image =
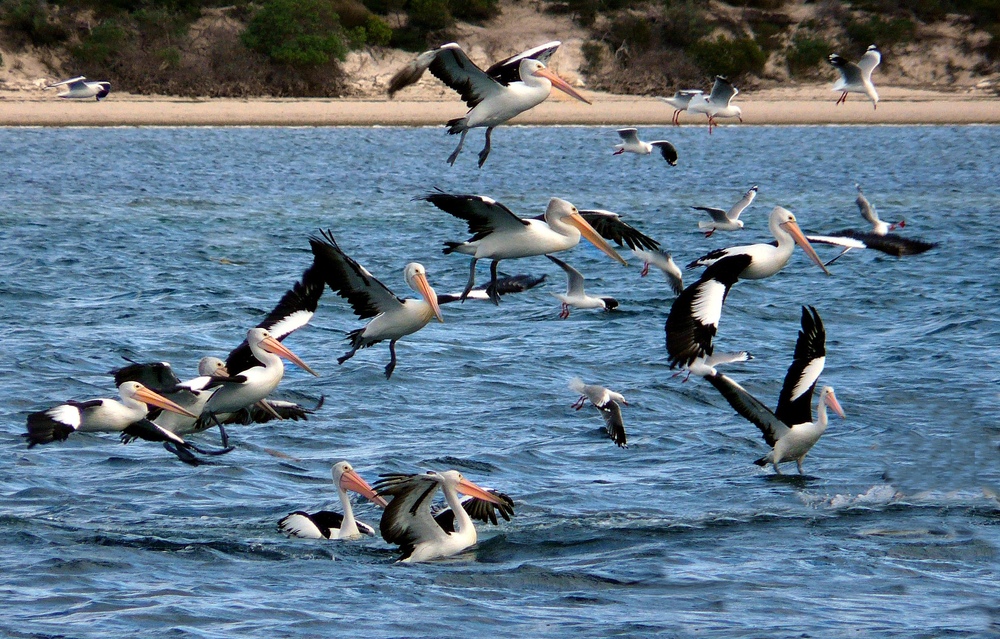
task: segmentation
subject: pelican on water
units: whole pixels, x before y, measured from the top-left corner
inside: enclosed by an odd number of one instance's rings
[[[466,297],[475,284],[475,269],[479,259],[491,259],[491,284],[487,291],[495,304],[499,304],[499,296],[496,291],[497,267],[501,259],[537,256],[570,249],[578,244],[582,236],[606,254],[624,265],[625,261],[581,215],[577,208],[567,201],[551,197],[543,219],[521,219],[505,206],[488,197],[473,195],[455,195],[443,193],[432,193],[419,198],[432,203],[440,209],[467,222],[472,237],[466,242],[445,242],[444,254],[459,253],[472,256],[468,281],[462,297]]]
[[[608,435],[619,447],[627,448],[627,438],[619,403],[629,405],[623,395],[599,385],[593,384],[585,384],[580,378],[576,377],[569,382],[569,388],[580,395],[579,399],[571,406],[578,411],[584,406],[585,401],[589,400],[593,406],[599,410],[604,418]]]
[[[838,54],[831,54],[828,59],[830,64],[834,66],[840,73],[840,77],[831,89],[842,93],[836,104],[845,103],[849,93],[854,92],[866,95],[873,103],[873,108],[877,109],[879,98],[878,94],[871,80],[871,74],[881,61],[881,55],[876,45],[872,44],[868,48],[857,64],[848,61]]]
[[[479,155],[479,167],[483,165],[490,153],[492,132],[495,127],[543,102],[554,87],[583,102],[591,103],[557,75],[548,69],[544,63],[559,46],[560,42],[550,42],[497,63],[484,71],[474,64],[457,43],[450,43],[422,54],[394,76],[390,82],[389,95],[416,81],[426,69],[459,94],[470,109],[465,116],[448,121],[449,134],[461,134],[460,143],[448,159],[449,164],[453,164],[461,151],[468,131],[473,128],[486,127],[486,143]]]
[[[355,314],[361,319],[373,318],[363,327],[349,332],[350,351],[338,359],[338,364],[342,364],[355,355],[357,351],[388,339],[391,360],[385,368],[385,375],[388,380],[397,364],[395,345],[398,340],[421,329],[435,318],[440,322],[444,321],[436,295],[428,282],[424,267],[417,263],[408,263],[404,269],[404,279],[410,287],[424,299],[400,299],[361,265],[343,252],[337,244],[331,232],[327,231],[320,237],[311,237],[309,242],[331,290],[349,301]]]
[[[109,82],[87,81],[83,75],[75,78],[69,79],[48,85],[46,88],[66,87],[56,96],[65,99],[84,99],[95,98],[99,101],[110,93],[111,85]]]
[[[355,519],[348,491],[355,491],[379,506],[384,507],[388,504],[353,468],[347,461],[340,461],[332,467],[333,482],[337,489],[343,510],[343,514],[331,511],[321,511],[309,514],[304,511],[296,511],[282,518],[278,523],[279,529],[291,536],[314,539],[356,539],[363,534],[371,536],[375,534],[374,528]]]
[[[803,459],[825,431],[828,422],[826,408],[831,407],[842,419],[845,415],[831,387],[827,386],[822,389],[817,406],[817,419],[813,421],[811,410],[812,397],[817,381],[825,366],[825,329],[818,313],[814,307],[803,307],[800,332],[796,344],[792,363],[787,371],[774,413],[733,380],[722,374],[707,375],[706,379],[715,387],[738,413],[760,429],[766,442],[773,450],[753,463],[762,466],[772,464],[776,472],[780,474],[778,464],[787,461],[796,461],[799,473],[803,472]]]
[[[380,522],[380,532],[386,542],[399,545],[401,551],[400,562],[415,563],[454,555],[475,544],[478,537],[473,521],[457,494],[461,493],[494,505],[506,520],[513,514],[513,501],[507,495],[485,489],[464,478],[457,470],[420,474],[397,474],[383,475],[374,485],[378,494],[390,498]],[[447,518],[436,519],[432,510],[432,499],[438,488],[442,490],[450,511]],[[495,523],[496,517],[490,508],[488,512]]]

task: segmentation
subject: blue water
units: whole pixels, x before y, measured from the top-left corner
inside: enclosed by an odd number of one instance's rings
[[[611,157],[612,128],[501,128],[485,170],[475,169],[478,135],[453,169],[444,163],[455,142],[438,128],[228,128],[0,129],[0,304],[3,320],[0,381],[0,635],[15,637],[102,637],[525,636],[541,637],[756,636],[984,636],[1000,634],[998,421],[1000,338],[998,127],[723,127],[709,138],[702,127],[641,131],[650,140],[664,135],[678,146],[681,165],[671,169],[658,158]],[[828,357],[821,383],[833,385],[845,410],[806,460],[807,477],[779,477],[750,463],[766,450],[758,432],[703,381],[670,377],[662,330],[673,297],[658,273],[644,279],[583,244],[563,256],[587,275],[590,290],[619,299],[618,312],[576,311],[564,322],[550,293],[563,288],[562,272],[542,257],[504,263],[507,272],[548,273],[549,282],[498,307],[472,302],[444,307],[445,318],[399,343],[399,366],[390,382],[382,376],[388,349],[379,344],[338,367],[345,331],[361,326],[342,299],[327,293],[312,323],[285,342],[322,376],[289,367],[279,391],[286,398],[327,403],[311,421],[230,429],[237,450],[200,467],[185,466],[154,443],[119,444],[112,435],[74,435],[66,442],[27,450],[21,437],[26,413],[63,401],[114,395],[109,371],[128,358],[170,361],[182,377],[192,377],[198,358],[231,350],[311,262],[307,236],[331,228],[343,248],[399,294],[409,294],[400,274],[406,261],[421,261],[437,291],[460,290],[467,273],[467,258],[441,255],[442,241],[466,237],[463,223],[414,198],[433,188],[491,195],[525,216],[540,214],[550,196],[622,213],[685,263],[717,246],[767,240],[766,215],[777,203],[794,211],[807,231],[824,232],[863,225],[853,201],[856,180],[885,219],[907,218],[905,234],[941,243],[930,253],[901,260],[866,251],[847,255],[826,276],[799,251],[779,276],[737,284],[727,302],[716,343],[719,350],[750,350],[757,357],[726,372],[772,406],[795,344],[801,304],[815,305],[826,323]],[[516,518],[496,528],[481,527],[478,547],[452,560],[415,566],[394,565],[395,551],[378,539],[341,543],[286,539],[274,524],[291,509],[339,508],[329,480],[330,465],[347,458],[371,482],[379,473],[453,468],[516,499]],[[629,449],[619,450],[603,435],[597,410],[572,411],[567,381],[575,374],[625,393]],[[755,182],[761,189],[741,232],[702,237],[692,205],[728,206]],[[377,524],[376,508],[360,503],[359,518]],[[196,440],[216,446],[213,432]]]

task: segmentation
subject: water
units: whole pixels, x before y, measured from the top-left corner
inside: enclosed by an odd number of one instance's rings
[[[664,130],[682,155],[675,169],[656,158],[612,157],[613,129],[501,128],[485,170],[475,169],[478,136],[453,169],[443,162],[455,142],[438,128],[238,129],[0,129],[0,302],[5,328],[0,359],[0,491],[0,634],[16,637],[312,637],[343,631],[368,636],[514,635],[546,637],[753,636],[986,636],[1000,631],[997,369],[1000,353],[996,156],[1000,127],[722,127],[710,138],[701,127]],[[870,252],[845,255],[827,278],[799,252],[778,277],[736,285],[726,305],[716,343],[721,350],[749,349],[757,358],[726,371],[772,407],[793,350],[802,303],[816,306],[826,323],[828,356],[822,383],[833,385],[849,417],[834,422],[806,461],[807,477],[779,477],[750,463],[766,450],[758,433],[700,379],[683,383],[665,367],[663,324],[673,298],[659,274],[643,279],[586,245],[563,255],[588,276],[588,289],[620,300],[618,312],[575,311],[563,322],[551,293],[565,286],[561,271],[542,257],[504,263],[507,272],[549,273],[548,283],[497,308],[474,302],[443,307],[446,319],[399,343],[399,365],[390,383],[381,376],[388,349],[379,344],[337,367],[345,331],[361,326],[342,299],[327,293],[312,324],[286,341],[321,377],[289,367],[279,393],[305,403],[326,395],[324,409],[310,421],[230,429],[237,450],[193,469],[151,443],[122,446],[110,435],[75,435],[66,442],[27,450],[21,437],[26,413],[63,401],[114,395],[109,370],[129,358],[169,361],[187,378],[203,354],[225,355],[260,320],[312,260],[306,236],[330,228],[343,248],[400,295],[402,265],[418,259],[438,291],[461,290],[468,260],[440,254],[441,242],[466,237],[464,224],[413,198],[434,189],[489,194],[523,215],[538,215],[553,194],[585,208],[611,208],[663,243],[683,264],[715,247],[767,239],[766,214],[778,203],[794,211],[807,231],[822,232],[863,225],[853,201],[856,180],[886,220],[906,217],[905,234],[942,243],[928,254],[898,260]],[[378,539],[339,543],[285,539],[274,525],[288,511],[334,506],[329,467],[345,458],[371,481],[381,472],[452,468],[515,497],[516,517],[498,528],[480,527],[480,546],[452,560],[416,566],[394,565],[395,551]],[[572,411],[567,381],[576,374],[624,392],[630,448],[620,451],[603,435],[597,410]],[[761,189],[743,232],[701,237],[692,205],[728,206],[755,182]],[[375,507],[361,504],[359,518],[377,524]]]

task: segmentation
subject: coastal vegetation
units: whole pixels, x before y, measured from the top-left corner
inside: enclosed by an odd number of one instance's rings
[[[88,77],[113,79],[116,90],[196,96],[336,96],[344,93],[347,81],[341,64],[350,51],[396,48],[417,52],[452,39],[458,23],[485,24],[504,10],[500,0],[238,0],[234,5],[204,0],[71,0],[58,4],[41,0],[0,0],[0,50],[11,53],[28,49]],[[860,55],[869,44],[877,43],[886,55],[883,63],[892,66],[895,54],[945,38],[975,61],[973,72],[986,75],[997,70],[1000,59],[1000,0],[821,0],[814,2],[783,0],[739,0],[730,4],[703,0],[542,0],[535,5],[542,12],[570,17],[585,33],[580,71],[591,88],[623,93],[655,94],[721,74],[749,86],[773,81],[818,79],[825,71],[826,57],[835,50],[850,58]],[[955,71],[950,62],[940,64],[942,78]]]

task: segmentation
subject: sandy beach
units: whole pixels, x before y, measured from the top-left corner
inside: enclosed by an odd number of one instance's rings
[[[139,96],[113,92],[105,101],[65,101],[43,91],[0,91],[0,126],[361,126],[370,125],[403,126],[439,125],[466,112],[462,104],[455,98],[420,95],[393,100],[370,98],[319,99],[195,99],[164,96]],[[1000,124],[1000,99],[983,91],[947,92],[885,87],[877,110],[867,101],[855,95],[844,105],[835,105],[836,95],[825,85],[744,92],[733,102],[742,105],[744,125],[805,124]],[[584,92],[594,103],[589,106],[556,93],[541,105],[513,120],[515,124],[668,125],[673,109],[655,98]],[[703,125],[704,117],[683,114],[681,123]]]

